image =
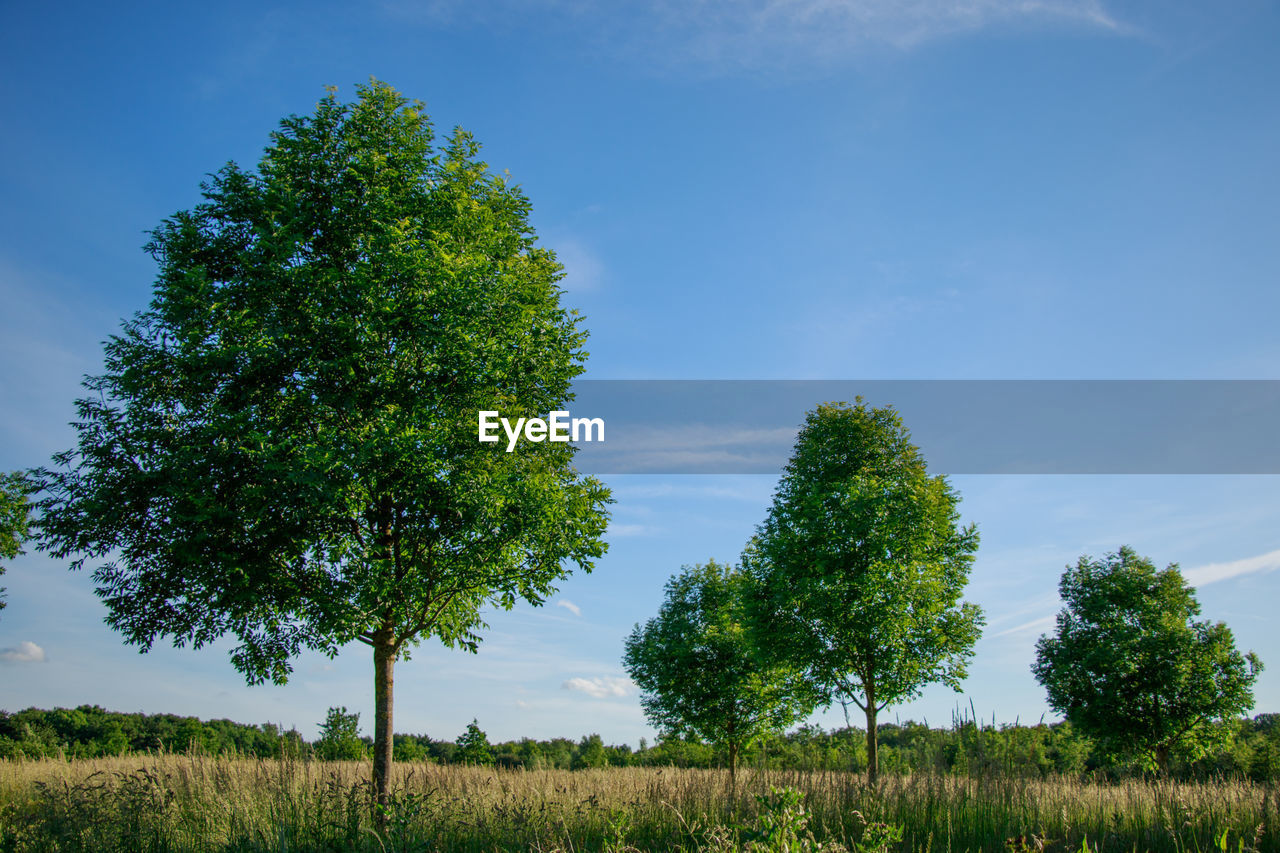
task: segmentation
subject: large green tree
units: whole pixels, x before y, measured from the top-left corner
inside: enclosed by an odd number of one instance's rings
[[[229,163],[203,185],[204,203],[173,215],[154,230],[148,248],[160,267],[152,302],[106,343],[105,372],[85,381],[88,395],[79,402],[78,445],[45,471],[41,546],[81,567],[88,559],[111,625],[145,650],[161,637],[198,647],[226,634],[239,639],[231,659],[251,682],[287,680],[291,658],[306,648],[332,655],[354,640],[371,647],[375,675],[374,780],[379,798],[387,798],[392,752],[393,664],[425,636],[474,651],[484,608],[542,602],[573,566],[588,570],[603,552],[609,491],[572,467],[572,445],[547,442],[517,447],[477,442],[477,410],[498,410],[513,418],[563,409],[586,354],[578,316],[560,306],[562,267],[535,239],[524,193],[478,159],[479,145],[460,128],[439,143],[421,104],[374,80],[349,104],[330,92],[309,116],[284,119],[254,172]]]
[[[1252,686],[1263,667],[1256,655],[1237,652],[1231,632],[1225,624],[1193,619],[1201,609],[1175,563],[1161,571],[1126,545],[1096,561],[1085,555],[1061,577],[1060,594],[1065,607],[1057,616],[1056,634],[1039,638],[1033,673],[1046,689],[1050,706],[1113,753],[1139,756],[1165,773],[1171,756],[1180,750],[1192,758],[1202,755],[1215,736],[1213,721],[1240,715],[1253,706]]]
[[[726,751],[731,787],[736,789],[736,763],[740,750],[761,735],[781,729],[813,708],[817,699],[797,671],[784,664],[765,662],[755,653],[744,610],[750,579],[741,569],[711,561],[686,568],[667,582],[665,599],[656,617],[635,628],[625,643],[624,666],[642,691],[641,703],[650,722],[667,736],[694,737],[719,745]]]
[[[930,476],[898,413],[890,407],[870,408],[859,399],[853,404],[827,403],[808,413],[765,519],[743,561],[756,580],[755,616],[761,646],[774,657],[802,668],[828,701],[859,707],[865,715],[869,784],[878,779],[877,714],[888,706],[916,697],[926,685],[938,682],[958,688],[984,620],[979,607],[960,601],[978,543],[976,528],[959,524],[958,496],[943,476]]]
[[[30,516],[30,498],[33,486],[27,476],[21,472],[13,472],[6,474],[0,474],[0,559],[11,560],[23,553],[22,547],[29,534]],[[0,610],[5,607],[4,588],[0,586]],[[0,575],[4,574],[6,567],[0,564]]]

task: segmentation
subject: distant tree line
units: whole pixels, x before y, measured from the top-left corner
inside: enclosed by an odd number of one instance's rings
[[[13,713],[0,711],[0,758],[35,758],[44,757],[89,758],[147,752],[179,753],[193,751],[267,758],[301,754],[310,748],[297,729],[284,730],[275,724],[247,725],[224,719],[203,721],[196,718],[167,714],[124,713],[109,711],[97,706],[84,705],[73,709],[59,708],[51,710],[31,708]]]
[[[72,709],[0,711],[0,759],[53,757],[86,758],[155,752],[215,754],[246,757],[362,760],[372,750],[372,738],[358,735],[358,715],[332,708],[318,739],[309,742],[295,729],[162,714],[118,713],[90,705]],[[913,721],[878,725],[878,759],[884,772],[1011,777],[1084,776],[1118,778],[1147,770],[1140,762],[1122,762],[1067,723],[998,726],[966,719],[947,727],[933,727]],[[394,734],[395,761],[477,765],[513,770],[578,769],[633,766],[727,768],[727,749],[695,738],[661,738],[652,745],[642,739],[638,747],[605,744],[599,734],[544,740],[528,738],[492,744],[474,720],[456,740],[409,734]],[[1280,714],[1260,714],[1254,717],[1216,723],[1216,747],[1197,759],[1186,755],[1172,757],[1169,772],[1179,778],[1239,777],[1262,781],[1280,779]],[[787,733],[760,737],[736,756],[740,772],[763,767],[773,770],[865,772],[867,762],[865,731],[855,727],[827,730],[808,724]]]

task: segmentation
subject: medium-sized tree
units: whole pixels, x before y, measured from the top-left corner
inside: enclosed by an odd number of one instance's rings
[[[1240,654],[1226,623],[1192,619],[1201,609],[1175,563],[1161,571],[1126,545],[1117,551],[1097,561],[1084,556],[1060,578],[1060,595],[1066,607],[1057,615],[1056,634],[1039,638],[1033,673],[1046,690],[1051,707],[1113,754],[1138,757],[1164,774],[1175,752],[1193,759],[1204,754],[1223,727],[1212,726],[1213,721],[1238,716],[1253,706],[1252,687],[1263,667],[1255,653]]]
[[[854,704],[865,713],[868,782],[874,784],[878,776],[877,714],[888,706],[915,698],[928,684],[941,683],[957,689],[984,621],[980,607],[960,601],[978,543],[976,528],[959,522],[958,496],[943,476],[930,476],[898,413],[890,407],[870,408],[859,399],[854,403],[827,403],[808,413],[768,514],[742,561],[757,583],[753,624],[760,626],[760,646],[773,658],[804,670],[829,703]]]
[[[637,624],[625,644],[624,666],[642,691],[641,703],[650,722],[668,737],[695,737],[718,745],[726,751],[731,789],[736,790],[736,764],[740,751],[759,736],[781,729],[809,711],[818,699],[795,670],[784,665],[763,663],[752,646],[752,635],[746,623],[744,605],[750,578],[740,569],[713,561],[686,568],[666,584],[666,596],[658,615],[641,626]]]
[[[367,754],[366,744],[359,737],[359,713],[348,713],[347,707],[329,707],[325,722],[321,724],[321,735],[314,745],[315,752],[320,759],[329,761],[350,760],[363,760]]]
[[[562,267],[536,239],[523,191],[479,160],[479,145],[461,129],[439,142],[423,106],[372,80],[352,104],[327,95],[311,115],[285,118],[255,170],[228,164],[204,184],[204,202],[163,221],[147,247],[160,266],[152,302],[106,342],[104,372],[86,380],[76,425],[79,443],[40,474],[39,546],[78,569],[89,564],[110,625],[145,651],[164,638],[198,648],[226,636],[236,638],[231,660],[250,683],[287,681],[292,659],[307,648],[332,656],[352,642],[368,645],[373,663],[373,787],[379,803],[389,803],[393,750],[394,668],[424,639],[475,652],[485,625],[482,613],[544,602],[575,566],[587,572],[604,552],[609,492],[599,480],[578,473],[567,442],[524,443],[516,452],[476,440],[476,412],[496,408],[512,418],[565,409],[572,379],[584,370],[586,332],[575,313],[560,305]]]
[[[29,497],[33,491],[33,487],[27,477],[20,471],[0,475],[0,559],[10,560],[22,554],[22,546],[28,537],[30,504]],[[4,588],[0,586],[0,610],[5,607]],[[6,567],[0,564],[0,575],[4,574]]]
[[[457,750],[454,755],[454,760],[459,763],[485,766],[493,764],[494,760],[490,744],[484,731],[479,728],[477,719],[468,724],[466,731],[456,740]]]

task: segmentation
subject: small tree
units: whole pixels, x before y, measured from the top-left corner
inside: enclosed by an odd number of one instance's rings
[[[1162,571],[1124,545],[1099,561],[1084,556],[1063,574],[1059,589],[1065,608],[1058,613],[1056,634],[1039,638],[1033,673],[1046,689],[1050,706],[1112,753],[1141,757],[1164,774],[1175,750],[1194,758],[1204,755],[1215,737],[1214,721],[1240,715],[1253,706],[1252,687],[1263,665],[1252,652],[1242,656],[1235,648],[1232,633],[1223,622],[1194,621],[1201,608],[1174,563]]]
[[[816,698],[796,672],[785,665],[764,663],[755,652],[745,621],[744,602],[750,579],[741,570],[712,561],[686,568],[666,584],[666,596],[657,617],[635,627],[625,644],[624,666],[642,690],[641,703],[650,722],[670,737],[692,737],[713,743],[726,750],[731,786],[736,791],[736,767],[739,751],[761,735],[782,728],[812,708]]]
[[[577,747],[571,766],[575,770],[582,769],[603,768],[608,766],[608,755],[600,735],[593,733],[582,738]]]
[[[346,707],[330,707],[325,720],[321,725],[321,737],[313,744],[317,757],[327,761],[350,760],[361,760],[366,758],[367,752],[365,742],[361,740],[359,733],[359,713],[348,713]]]
[[[960,601],[979,539],[973,525],[959,526],[958,496],[942,476],[930,476],[899,415],[891,408],[867,408],[860,399],[854,404],[824,404],[808,414],[766,519],[744,556],[744,565],[756,580],[753,624],[758,626],[761,647],[773,657],[802,669],[828,702],[852,703],[865,713],[869,784],[878,779],[877,714],[887,706],[916,697],[927,684],[938,682],[958,688],[984,620],[980,608]]]
[[[454,761],[459,763],[485,766],[493,764],[494,759],[486,733],[479,728],[477,719],[468,724],[466,731],[456,741],[457,749],[454,755]]]
[[[20,472],[14,472],[7,474],[0,474],[0,559],[10,560],[22,554],[22,546],[28,537],[30,504],[29,499],[33,487],[25,475]],[[0,586],[0,610],[6,606],[3,594],[5,589]],[[0,564],[0,575],[4,574],[6,567]]]
[[[426,637],[474,652],[480,639],[482,609],[542,603],[574,566],[588,571],[603,553],[609,490],[574,470],[572,444],[525,443],[514,452],[476,440],[477,411],[499,409],[508,417],[532,417],[563,409],[586,355],[578,316],[560,305],[562,267],[536,240],[523,192],[478,159],[479,145],[461,129],[439,144],[422,105],[373,80],[350,105],[329,94],[311,116],[284,119],[255,172],[229,164],[204,184],[204,202],[161,223],[148,248],[160,266],[152,303],[107,342],[104,374],[86,380],[87,396],[78,402],[78,445],[44,473],[40,545],[77,567],[99,560],[93,576],[111,626],[145,651],[162,636],[199,647],[230,633],[238,640],[231,659],[251,683],[287,680],[293,657],[308,647],[332,656],[352,641],[371,648],[374,693],[373,787],[381,803],[389,799],[395,663]]]

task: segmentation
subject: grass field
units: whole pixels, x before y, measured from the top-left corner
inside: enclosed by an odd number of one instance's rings
[[[514,771],[422,764],[397,765],[397,793],[385,833],[375,833],[368,808],[368,764],[175,756],[137,756],[94,760],[0,761],[0,850],[169,851],[693,851],[838,849],[920,851],[1082,851],[1135,851],[1280,851],[1280,785],[1239,782],[1208,784],[1130,781],[1112,785],[1063,780],[972,779],[923,775],[887,778],[873,791],[852,773],[742,772],[738,797],[731,799],[723,771],[641,768],[572,771]],[[776,800],[772,810],[756,798],[771,787],[790,787],[803,794],[803,810]],[[901,842],[876,843],[872,837],[896,829],[902,829]],[[786,844],[793,828],[802,842]]]

